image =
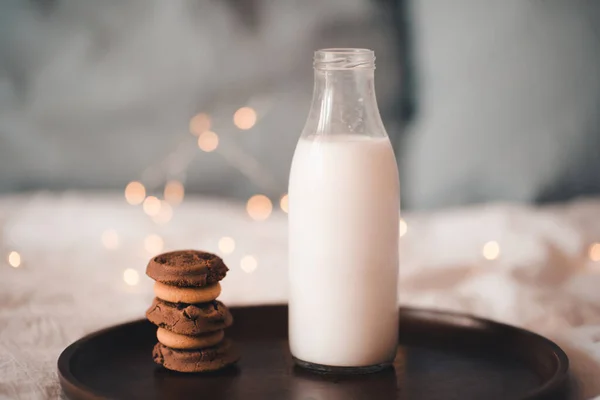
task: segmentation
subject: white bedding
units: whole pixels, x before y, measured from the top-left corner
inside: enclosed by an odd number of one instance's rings
[[[56,360],[63,348],[83,335],[112,324],[141,317],[152,298],[151,280],[142,274],[150,254],[144,247],[144,240],[148,234],[158,234],[164,239],[165,249],[194,247],[218,252],[218,239],[230,235],[235,241],[235,252],[223,257],[231,270],[223,284],[222,300],[229,305],[286,302],[286,214],[277,210],[266,222],[254,222],[247,216],[243,204],[205,198],[189,199],[175,209],[173,220],[164,226],[156,225],[137,207],[127,205],[120,194],[43,194],[0,198],[1,253],[0,272],[0,398],[58,398],[62,397],[56,374]],[[600,200],[589,200],[558,206],[539,208],[501,204],[424,214],[404,215],[409,227],[401,243],[401,304],[463,311],[532,329],[555,340],[569,353],[576,378],[574,398],[588,399],[600,394],[600,264],[588,258],[589,243],[600,241]],[[489,241],[498,241],[501,256],[491,262],[482,257],[482,246]],[[104,247],[101,238],[106,229],[114,229],[118,233],[119,247],[111,251]],[[258,268],[250,274],[241,270],[240,258],[251,254],[258,262]],[[138,271],[140,278],[138,285],[130,286],[123,281],[123,271],[128,268]],[[18,251],[23,262],[15,269],[5,261],[9,251]]]

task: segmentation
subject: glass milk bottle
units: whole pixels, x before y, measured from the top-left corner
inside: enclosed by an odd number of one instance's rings
[[[309,116],[296,148],[291,168],[289,186],[289,337],[291,353],[299,366],[326,372],[368,373],[383,369],[392,363],[396,352],[398,329],[398,303],[397,299],[399,224],[399,182],[397,165],[393,150],[379,114],[374,89],[374,53],[366,49],[326,49],[315,52],[314,63],[315,85]]]

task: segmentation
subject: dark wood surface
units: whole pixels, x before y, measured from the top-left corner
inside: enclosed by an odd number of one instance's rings
[[[401,309],[400,344],[393,368],[377,374],[358,376],[329,376],[317,375],[294,366],[288,349],[287,336],[287,308],[283,306],[232,308],[235,324],[225,333],[237,342],[243,357],[238,366],[215,373],[202,375],[175,373],[161,368],[152,363],[151,350],[156,341],[154,326],[143,320],[113,327],[88,336],[68,347],[61,355],[58,362],[59,376],[65,393],[72,399],[116,398],[121,399],[186,399],[190,398],[240,400],[268,399],[283,400],[315,400],[458,399],[563,399],[567,390],[568,360],[563,351],[550,341],[527,331],[468,316],[405,308]]]

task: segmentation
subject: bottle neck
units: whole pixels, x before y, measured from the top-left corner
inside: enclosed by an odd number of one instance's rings
[[[342,55],[321,50],[315,56],[314,93],[308,118],[302,136],[343,134],[350,135],[363,135],[377,137],[385,137],[386,133],[381,120],[376,99],[374,85],[374,59],[372,52],[368,51],[369,58],[365,58],[363,51]]]

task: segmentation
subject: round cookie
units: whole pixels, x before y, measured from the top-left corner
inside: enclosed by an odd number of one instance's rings
[[[209,285],[218,282],[224,278],[228,270],[221,258],[214,254],[195,250],[179,250],[158,255],[152,258],[147,266],[146,273],[149,277],[164,284],[169,285],[188,287],[199,287]]]
[[[200,304],[192,304],[174,303],[166,302],[155,297],[152,304],[145,314],[149,321],[158,326],[179,334],[192,336],[224,329],[232,324],[233,319],[228,309],[223,303],[216,301]]]
[[[225,331],[221,330],[197,336],[192,336],[177,334],[163,328],[158,328],[157,333],[157,338],[160,343],[167,347],[174,349],[189,350],[205,348],[217,345],[217,344],[223,340]]]
[[[181,372],[206,372],[219,370],[233,364],[239,360],[239,354],[230,340],[227,339],[216,346],[198,350],[177,350],[167,347],[160,343],[156,344],[153,350],[153,356],[154,362],[168,369]]]
[[[154,285],[154,294],[160,299],[168,302],[177,303],[185,303],[189,304],[204,303],[214,300],[221,294],[221,287],[218,282],[208,286],[200,287],[182,287],[170,285],[166,285],[157,281]]]

